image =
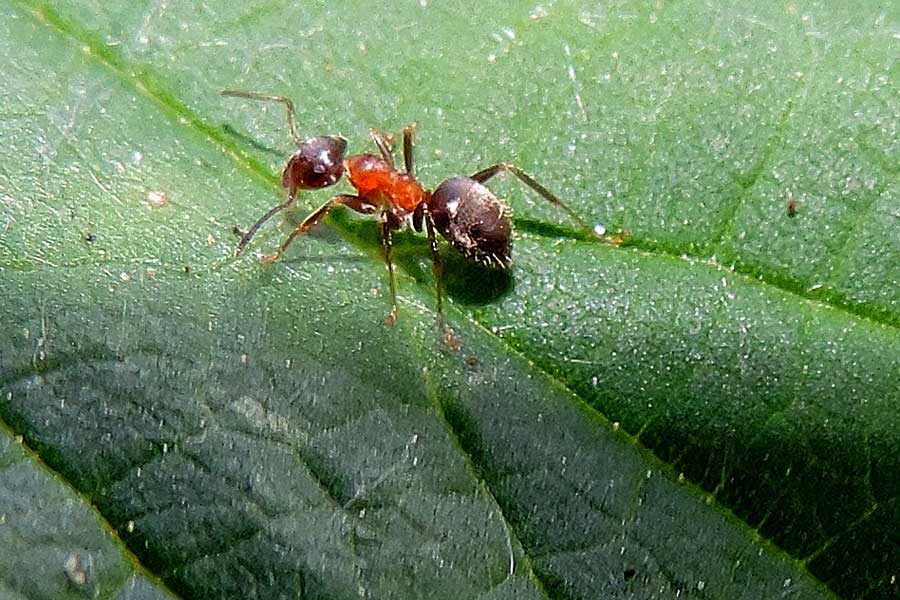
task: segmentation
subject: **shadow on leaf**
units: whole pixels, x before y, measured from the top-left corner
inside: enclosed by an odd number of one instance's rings
[[[439,242],[441,259],[444,265],[444,285],[447,296],[464,305],[485,305],[496,301],[514,289],[513,272],[484,267],[469,260],[449,247],[442,238]],[[434,285],[429,244],[425,235],[405,229],[394,233],[392,255],[395,266],[405,271],[419,283],[430,286]],[[356,242],[381,255],[382,245],[379,228],[370,221],[352,217],[336,210],[330,217],[342,231],[348,233]]]

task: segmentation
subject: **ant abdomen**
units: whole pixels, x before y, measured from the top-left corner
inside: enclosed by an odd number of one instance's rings
[[[511,266],[511,227],[506,205],[482,184],[469,177],[455,177],[442,182],[432,194],[427,206],[436,228],[451,244],[468,258],[487,266],[506,268]]]
[[[348,143],[344,138],[335,136],[319,136],[310,138],[299,144],[297,149],[289,158],[284,168],[282,176],[282,184],[289,189],[319,189],[333,185],[339,181],[344,173],[344,157]]]

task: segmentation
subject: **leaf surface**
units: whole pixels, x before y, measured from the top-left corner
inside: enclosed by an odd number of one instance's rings
[[[0,58],[6,78],[0,116],[0,270],[0,418],[3,424],[0,515],[19,529],[1,529],[0,585],[14,598],[132,593],[200,598],[644,598],[897,597],[900,448],[900,202],[898,198],[898,13],[874,2],[851,10],[797,2],[769,7],[685,3],[462,6],[423,2],[388,11],[375,4],[327,5],[50,2],[20,0],[2,8]],[[368,126],[391,131],[418,122],[417,173],[427,185],[501,161],[516,162],[567,200],[589,222],[632,235],[622,248],[589,241],[561,215],[504,177],[490,182],[516,214],[515,268],[511,275],[480,270],[446,251],[448,316],[464,345],[453,353],[438,338],[427,244],[409,232],[395,236],[402,309],[397,327],[386,328],[387,289],[375,222],[338,213],[269,269],[260,267],[253,252],[269,252],[290,227],[269,225],[243,259],[232,259],[235,232],[282,198],[277,175],[289,145],[282,109],[217,96],[232,87],[293,96],[303,134],[343,133],[354,151],[369,151]],[[328,196],[304,194],[292,222]],[[60,550],[30,554],[35,539]],[[82,585],[78,565],[92,565]]]

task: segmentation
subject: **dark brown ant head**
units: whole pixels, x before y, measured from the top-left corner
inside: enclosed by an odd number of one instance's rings
[[[510,253],[512,228],[507,213],[507,206],[483,185],[468,177],[455,177],[442,182],[430,197],[428,207],[438,231],[466,257],[484,265],[501,268],[509,268],[512,264]]]
[[[336,136],[320,136],[310,138],[302,142],[288,160],[282,174],[282,184],[289,189],[318,189],[333,185],[339,181],[344,173],[344,157],[348,143],[344,138]]]

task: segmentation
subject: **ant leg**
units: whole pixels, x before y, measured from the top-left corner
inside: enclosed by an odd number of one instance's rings
[[[395,274],[391,257],[392,243],[392,224],[387,213],[383,213],[382,228],[382,239],[385,261],[389,275],[391,299],[391,310],[386,319],[386,323],[392,326],[396,321],[398,308],[397,303]]]
[[[358,212],[365,214],[371,214],[375,212],[376,207],[357,196],[342,194],[334,197],[325,203],[305,218],[302,223],[295,228],[278,248],[274,254],[262,257],[262,262],[266,263],[270,263],[278,260],[295,238],[305,233],[337,205],[345,205]]]
[[[579,217],[577,213],[569,207],[559,198],[525,172],[514,165],[506,163],[499,163],[474,173],[470,178],[480,183],[484,183],[499,173],[506,171],[511,172],[522,182],[546,200],[565,212],[593,238],[608,241],[607,237],[599,235]]]
[[[461,346],[453,331],[447,324],[443,312],[443,265],[439,253],[433,218],[426,204],[421,205],[426,225],[427,233],[431,251],[433,270],[436,282],[436,301],[438,324],[444,336],[444,340],[453,351],[459,351]]]
[[[242,255],[246,247],[262,225],[277,213],[290,207],[296,202],[296,189],[290,189],[288,198],[284,203],[274,206],[255,222],[245,234],[241,238],[236,249],[235,256],[238,257]]]
[[[294,105],[291,99],[284,96],[263,94],[254,92],[233,89],[221,90],[221,95],[261,101],[276,102],[284,104],[286,108],[288,122],[292,139],[298,147],[302,144],[295,121],[294,112]]]
[[[433,271],[436,282],[436,304],[439,324],[443,330],[446,326],[443,314],[443,265],[440,256],[432,216],[426,205],[423,205],[427,234],[429,242],[432,259]]]
[[[390,165],[391,169],[395,169],[393,153],[393,136],[372,128],[374,129],[370,129],[370,137],[378,149],[383,159]]]
[[[413,154],[414,138],[416,130],[416,124],[414,123],[403,128],[403,150],[405,167],[407,174],[414,176],[414,165]]]

